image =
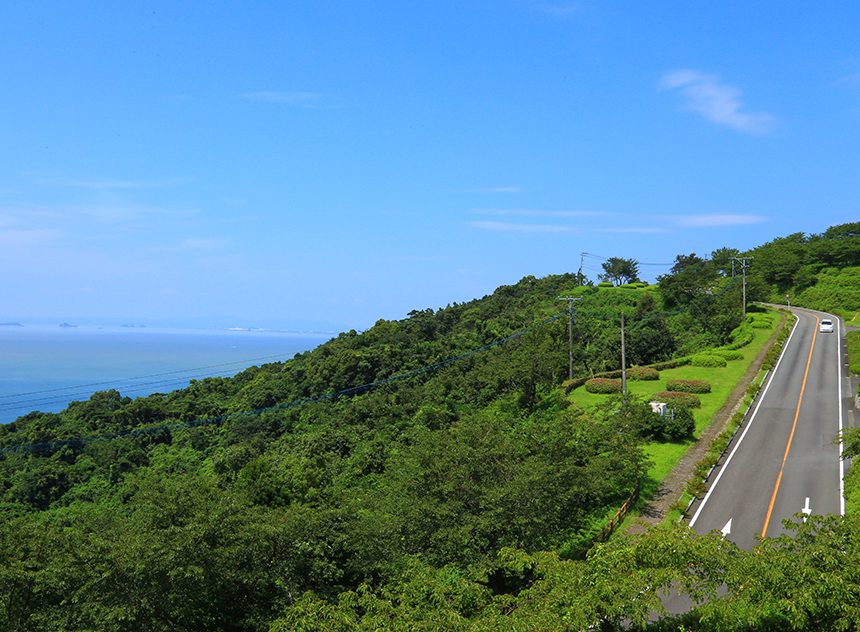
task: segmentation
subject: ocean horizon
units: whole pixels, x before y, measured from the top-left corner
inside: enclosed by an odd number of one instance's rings
[[[252,366],[291,359],[298,353],[311,350],[335,336],[330,333],[231,328],[219,329],[175,329],[158,327],[108,326],[58,324],[3,323],[0,327],[0,423],[8,423],[33,411],[59,413],[73,401],[86,401],[97,391],[115,389],[123,395],[135,398],[157,393],[166,393],[187,387],[192,379],[211,377],[231,377]]]

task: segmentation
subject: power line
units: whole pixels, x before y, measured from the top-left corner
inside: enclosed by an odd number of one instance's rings
[[[124,437],[152,435],[175,430],[217,424],[247,416],[259,415],[266,412],[284,410],[335,399],[343,396],[356,394],[398,381],[410,378],[429,371],[433,371],[471,356],[488,350],[529,333],[538,327],[548,324],[565,316],[563,313],[546,320],[538,325],[461,355],[398,375],[374,382],[327,394],[263,408],[191,421],[89,437],[20,446],[11,446],[0,449],[0,454],[10,452],[34,452],[60,449],[64,447],[72,447]],[[701,302],[673,312],[654,313],[633,318],[642,320],[679,314],[689,310],[698,305],[714,300],[729,290],[735,284],[735,280],[720,292]],[[619,318],[619,313],[601,313],[577,312],[583,315],[594,316],[600,318]],[[620,317],[624,318],[623,311]]]
[[[508,342],[564,316],[562,314],[551,318],[538,325],[461,355],[395,376],[374,382],[318,396],[258,409],[197,420],[141,429],[130,430],[116,433],[37,444],[0,448],[0,453],[15,452],[38,452],[78,446],[125,437],[152,435],[175,430],[217,424],[247,416],[253,416],[272,411],[284,410],[335,399],[343,396],[356,394],[440,368]]]
[[[279,358],[282,359],[295,354],[287,353],[216,364],[206,366],[133,377],[54,388],[0,396],[0,412],[5,412],[30,409],[54,404],[74,401],[79,396],[89,397],[94,392],[102,389],[98,387],[128,384],[122,388],[123,393],[138,393],[142,391],[156,392],[160,387],[166,387],[171,390],[186,385],[188,380],[199,378],[228,377],[242,366],[247,367],[265,361],[273,361]],[[212,370],[231,366],[236,367],[223,375],[213,375]],[[166,376],[178,376],[173,378],[154,381],[141,381]],[[39,395],[46,395],[42,397],[21,398]]]
[[[753,256],[748,256],[744,257],[732,257],[733,271],[734,274],[734,261],[741,261],[742,268],[743,272],[743,297],[742,301],[743,307],[743,312],[744,318],[746,315],[746,288],[747,284],[746,277],[747,260],[755,259]]]
[[[569,379],[573,380],[573,327],[574,321],[573,316],[574,312],[573,305],[574,301],[579,301],[583,300],[583,297],[558,297],[558,300],[568,301],[569,307],[569,320],[568,324],[569,344]]]
[[[40,390],[17,394],[0,396],[0,399],[5,399],[69,390],[73,390],[94,387],[123,382],[148,379],[152,378],[191,372],[205,371],[216,368],[231,365],[252,363],[260,361],[283,357],[291,354],[281,354],[271,356],[224,363],[195,368],[178,370],[136,377],[124,378],[94,383]]]
[[[674,265],[673,263],[660,263],[638,262],[637,260],[637,265],[644,266],[655,266],[670,267]],[[591,253],[584,252],[580,254],[584,257],[590,257],[604,261],[609,261],[610,258],[605,257],[598,255],[591,254]]]

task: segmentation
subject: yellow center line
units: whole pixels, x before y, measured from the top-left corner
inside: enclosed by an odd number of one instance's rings
[[[761,535],[765,537],[771,516],[784,468],[795,431],[798,419],[803,396],[811,362],[812,354],[817,336],[818,324],[819,319],[816,315],[816,324],[805,371],[800,392],[793,424],[786,448],[781,467],[767,512]]]

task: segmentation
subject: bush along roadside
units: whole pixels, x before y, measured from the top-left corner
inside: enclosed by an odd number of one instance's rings
[[[666,384],[666,390],[680,392],[698,394],[706,394],[711,392],[711,386],[709,382],[687,379],[669,379]]]
[[[769,369],[774,367],[782,351],[782,349],[798,318],[789,312],[789,317],[779,333],[776,341],[767,354],[762,365],[762,369]],[[790,322],[790,327],[785,326]]]
[[[628,379],[635,380],[653,380],[651,371],[656,371],[657,379],[659,379],[659,372],[690,364],[690,357],[682,357],[673,360],[658,363],[644,367],[632,367],[626,370]],[[564,394],[567,395],[572,391],[594,378],[599,378],[620,379],[622,376],[622,370],[617,370],[596,374],[592,376],[585,376],[579,377],[563,382],[562,387]]]
[[[860,375],[860,331],[856,330],[847,332],[846,337],[846,342],[848,350],[849,360],[849,370],[851,374],[855,376]]]
[[[680,408],[701,408],[701,401],[698,396],[690,392],[672,391],[667,390],[654,393],[651,397],[651,401],[657,401],[664,402],[671,407]]]
[[[710,368],[721,368],[727,366],[727,359],[719,355],[700,354],[698,355],[694,355],[691,359],[692,366]]]
[[[604,394],[611,394],[620,393],[622,390],[622,383],[620,380],[607,378],[598,377],[588,380],[585,384],[586,390],[591,393]]]
[[[741,405],[731,418],[725,430],[713,439],[706,454],[697,464],[693,475],[688,482],[684,494],[671,508],[681,512],[680,520],[688,516],[689,509],[695,501],[707,491],[707,482],[711,473],[724,454],[738,430],[742,427],[747,416],[750,412],[769,371],[773,368],[797,319],[794,315],[786,311],[789,316],[783,324],[772,346],[766,355],[762,365],[763,374],[761,379],[753,382],[747,389]],[[685,503],[684,497],[689,497],[689,501]]]

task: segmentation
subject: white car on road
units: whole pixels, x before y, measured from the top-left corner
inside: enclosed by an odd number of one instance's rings
[[[832,333],[834,330],[832,321],[828,319],[822,319],[819,325],[819,332],[826,333]]]

